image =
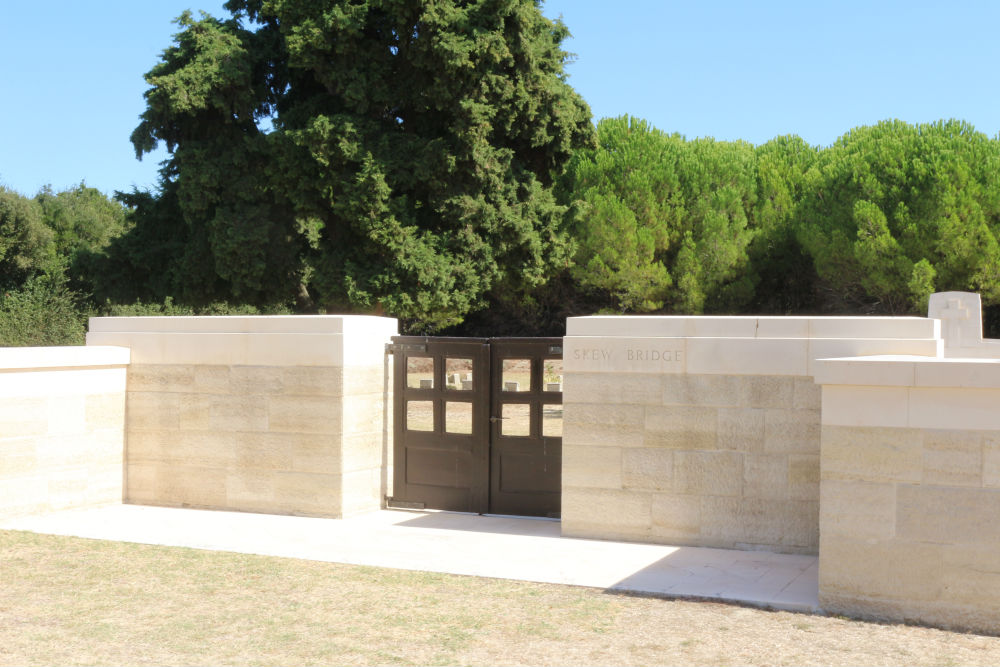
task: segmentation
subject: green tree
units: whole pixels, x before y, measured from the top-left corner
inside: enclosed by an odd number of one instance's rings
[[[34,276],[55,270],[58,265],[52,231],[44,225],[41,207],[37,202],[0,186],[0,289],[15,289]]]
[[[885,312],[925,312],[928,295],[937,290],[971,290],[981,292],[985,304],[1000,303],[1000,144],[961,121],[951,121],[915,126],[899,121],[886,121],[870,127],[855,128],[822,153],[807,175],[807,186],[797,214],[797,236],[815,263],[816,270],[834,301],[846,309]]]
[[[406,319],[411,328],[429,330],[460,322],[491,290],[516,295],[544,282],[550,272],[567,264],[571,248],[561,228],[564,211],[550,191],[574,149],[593,142],[588,107],[565,81],[561,43],[568,33],[563,24],[547,20],[532,0],[325,0],[230,0],[228,21],[182,14],[175,41],[148,75],[147,109],[131,138],[139,155],[164,142],[169,152],[159,191],[139,203],[132,238],[156,237],[148,227],[178,214],[172,224],[182,247],[151,280],[168,276],[169,286],[142,284],[136,291],[170,293],[192,304],[225,299],[260,304],[297,300],[301,308],[385,312]],[[111,254],[127,266],[118,276],[136,275],[142,250],[124,238]]]
[[[119,202],[106,196],[98,190],[81,184],[72,189],[55,193],[48,186],[42,189],[35,198],[41,206],[43,221],[53,231],[56,251],[61,256],[67,257],[70,261],[80,252],[99,252],[106,248],[112,239],[124,233],[128,229],[127,209]]]
[[[0,291],[0,346],[28,346],[83,345],[85,341],[85,324],[87,317],[86,309],[81,307],[77,295],[66,287],[64,275],[39,274],[32,277],[16,289]]]
[[[156,194],[145,192],[118,193],[118,197],[129,208],[131,217],[139,222],[125,234],[111,240],[104,254],[92,257],[91,275],[95,277],[93,295],[96,302],[131,303],[135,301],[157,302],[173,295],[181,281],[177,275],[183,263],[191,229],[184,221],[176,199],[176,185],[167,181]],[[211,265],[194,276],[215,280]]]
[[[659,131],[645,121],[628,117],[602,120],[597,124],[598,148],[580,151],[574,158],[563,181],[561,195],[566,202],[575,201],[574,230],[579,246],[573,275],[583,286],[606,292],[614,309],[625,311],[651,311],[663,308],[690,313],[737,308],[752,296],[753,286],[746,274],[748,246],[753,235],[747,214],[756,197],[753,147],[743,142],[729,143],[703,139],[691,141]]]
[[[643,120],[626,116],[614,119],[603,119],[597,123],[597,148],[578,152],[570,163],[563,181],[561,196],[568,202],[574,202],[574,236],[578,244],[576,262],[570,273],[581,286],[606,292],[615,310],[641,312],[661,309],[668,300],[673,281],[664,256],[674,240],[670,232],[679,226],[680,183],[676,171],[677,156],[684,141],[679,135],[666,135]]]
[[[780,313],[804,312],[816,309],[816,276],[811,257],[804,250],[796,237],[798,208],[805,192],[807,172],[817,161],[820,151],[804,142],[800,137],[790,135],[776,138],[756,148],[756,202],[752,211],[752,225],[757,233],[750,247],[751,276],[755,284],[755,297],[752,307],[753,312]]]
[[[747,303],[753,297],[753,283],[748,272],[748,249],[755,232],[750,226],[750,212],[756,200],[755,159],[753,146],[743,141],[717,142],[709,138],[689,142],[679,169],[685,206],[683,214],[685,221],[684,236],[675,276],[679,286],[690,285],[679,290],[676,299],[682,312],[734,312]]]
[[[119,201],[109,198],[99,191],[81,184],[72,189],[54,193],[50,187],[43,188],[35,198],[41,208],[43,222],[53,233],[55,253],[65,265],[70,284],[76,289],[90,294],[95,282],[100,279],[96,274],[102,267],[99,260],[113,239],[122,235],[130,226],[127,208]]]

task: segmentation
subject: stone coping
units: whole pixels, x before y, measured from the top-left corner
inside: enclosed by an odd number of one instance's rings
[[[806,376],[813,375],[816,359],[894,354],[919,355],[933,357],[940,355],[942,342],[939,338],[759,338],[576,336],[566,336],[564,340],[564,370],[568,372],[632,373],[666,373],[752,375],[783,375]]]
[[[967,346],[949,347],[946,342],[944,351],[944,355],[949,358],[956,359],[1000,359],[1000,341],[991,339],[984,339],[975,344],[975,346]]]
[[[129,347],[111,346],[61,346],[59,347],[0,347],[0,372],[11,371],[21,371],[35,369],[84,368],[115,366],[125,366],[130,363],[131,353]]]
[[[940,320],[918,317],[826,317],[742,316],[604,316],[567,317],[567,337],[573,336],[696,338],[804,339],[940,339],[941,325]]]
[[[942,387],[1000,389],[1000,359],[931,357],[910,355],[873,355],[869,356],[817,359],[814,366],[814,378],[816,383],[826,385],[848,385],[914,387]]]
[[[92,318],[87,336],[88,346],[113,345],[130,347],[134,364],[188,364],[286,366],[367,366],[381,363],[384,356],[384,346],[398,330],[397,319],[362,315],[280,316],[130,317]]]
[[[396,319],[364,315],[263,315],[259,316],[152,316],[130,317],[90,317],[89,332],[96,333],[239,333],[365,334],[369,333],[381,335],[388,329],[396,330]]]

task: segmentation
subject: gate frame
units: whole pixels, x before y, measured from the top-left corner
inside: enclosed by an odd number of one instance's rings
[[[548,458],[561,480],[561,437],[544,437],[542,431],[542,411],[545,404],[562,404],[562,392],[545,392],[544,363],[550,359],[562,359],[562,337],[477,338],[414,336],[394,336],[386,348],[393,356],[393,494],[386,497],[386,506],[407,509],[436,509],[487,514],[492,513],[558,517],[561,500],[561,484],[501,497],[500,458],[505,447],[516,457],[519,444],[542,448],[541,458]],[[530,421],[530,444],[520,440],[526,436],[502,436],[502,409],[504,403],[537,404]],[[503,391],[503,359],[531,359],[531,385],[527,391],[513,393]],[[446,433],[445,414],[448,400],[472,403],[472,434]],[[445,362],[447,358],[473,359],[473,390],[447,389]],[[407,430],[407,401],[432,401],[434,424],[431,432]],[[412,357],[429,357],[434,359],[432,388],[407,387],[408,360]],[[456,486],[407,482],[408,468],[416,454],[427,457],[427,462],[413,463],[433,478],[444,480],[453,473]],[[524,495],[535,493],[537,502],[546,502],[545,510],[518,511],[532,503],[524,501]],[[528,352],[531,347],[545,348],[545,353]],[[510,346],[516,352],[496,354]],[[513,437],[519,440],[502,442]]]

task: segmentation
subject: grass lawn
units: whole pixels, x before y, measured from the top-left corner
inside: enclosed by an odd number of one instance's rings
[[[733,605],[624,596],[592,589],[353,566],[277,558],[0,531],[0,664],[126,664],[130,665],[243,664],[560,664],[627,665],[658,664],[1000,664],[1000,638],[747,608]]]

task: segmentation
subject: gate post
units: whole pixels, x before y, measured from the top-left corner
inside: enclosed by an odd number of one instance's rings
[[[365,316],[230,316],[224,317],[119,317],[91,319],[87,345],[118,345],[131,348],[132,365],[128,369],[126,409],[125,498],[132,503],[337,517],[378,509],[382,501],[387,431],[384,417],[386,393],[384,346],[397,331],[396,319]]]

